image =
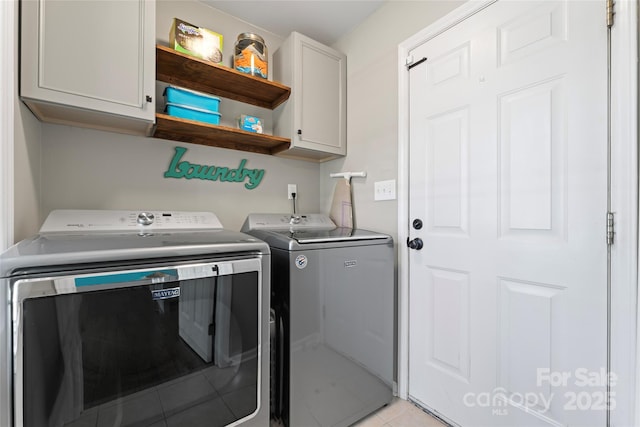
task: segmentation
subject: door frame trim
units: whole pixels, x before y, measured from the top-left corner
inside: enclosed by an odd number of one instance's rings
[[[640,421],[640,402],[638,394],[640,379],[636,379],[640,338],[637,327],[639,318],[638,305],[638,205],[638,61],[638,0],[633,0],[616,2],[615,21],[611,35],[612,70],[611,140],[612,147],[611,166],[611,208],[615,215],[616,233],[611,251],[611,278],[612,288],[611,311],[611,366],[618,379],[615,389],[618,408],[611,412],[611,425],[638,425]]]
[[[640,363],[640,331],[636,326],[640,321],[640,314],[638,310],[638,267],[639,263],[638,242],[638,82],[638,0],[616,1],[616,21],[612,29],[612,121],[611,126],[613,151],[612,156],[612,209],[616,214],[616,237],[612,252],[612,320],[614,333],[612,337],[612,371],[616,373],[619,379],[615,389],[617,409],[611,412],[612,425],[640,425],[640,378],[636,378],[637,367]],[[497,0],[480,0],[466,3],[399,44],[398,49],[398,241],[403,243],[409,235],[410,226],[409,211],[409,77],[405,64],[410,51],[489,6]],[[407,246],[400,244],[398,250],[398,397],[409,399],[409,256]],[[607,212],[603,212],[603,223]],[[605,21],[603,7],[603,26]]]

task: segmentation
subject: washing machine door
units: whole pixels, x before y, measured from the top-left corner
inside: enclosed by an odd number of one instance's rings
[[[184,265],[165,265],[124,270],[113,270],[40,278],[23,278],[13,281],[11,287],[13,332],[15,424],[19,426],[70,426],[195,425],[224,426],[253,418],[261,406],[260,389],[261,264],[258,258]]]

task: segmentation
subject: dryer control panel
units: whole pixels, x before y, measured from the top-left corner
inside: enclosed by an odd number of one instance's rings
[[[40,233],[55,232],[109,231],[135,231],[158,230],[184,230],[207,229],[222,229],[223,227],[216,215],[210,212],[150,211],[93,210],[54,210],[49,215],[40,229]]]

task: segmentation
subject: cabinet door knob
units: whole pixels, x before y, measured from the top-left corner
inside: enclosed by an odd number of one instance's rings
[[[148,102],[148,103],[152,102],[152,97],[148,95],[146,95],[146,102]]]
[[[298,135],[301,135],[302,134],[302,130],[300,129],[298,129],[297,132]]]

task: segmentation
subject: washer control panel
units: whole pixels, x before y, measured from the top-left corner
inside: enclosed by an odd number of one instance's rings
[[[223,229],[222,225],[214,213],[208,212],[155,211],[131,211],[109,210],[54,210],[49,215],[40,229],[40,233],[72,231],[130,231],[153,230],[181,230],[204,229]]]
[[[337,227],[328,215],[320,214],[299,214],[295,215],[289,214],[250,214],[246,219],[242,229],[243,232],[260,229],[293,229],[297,230],[302,229],[333,229]]]

